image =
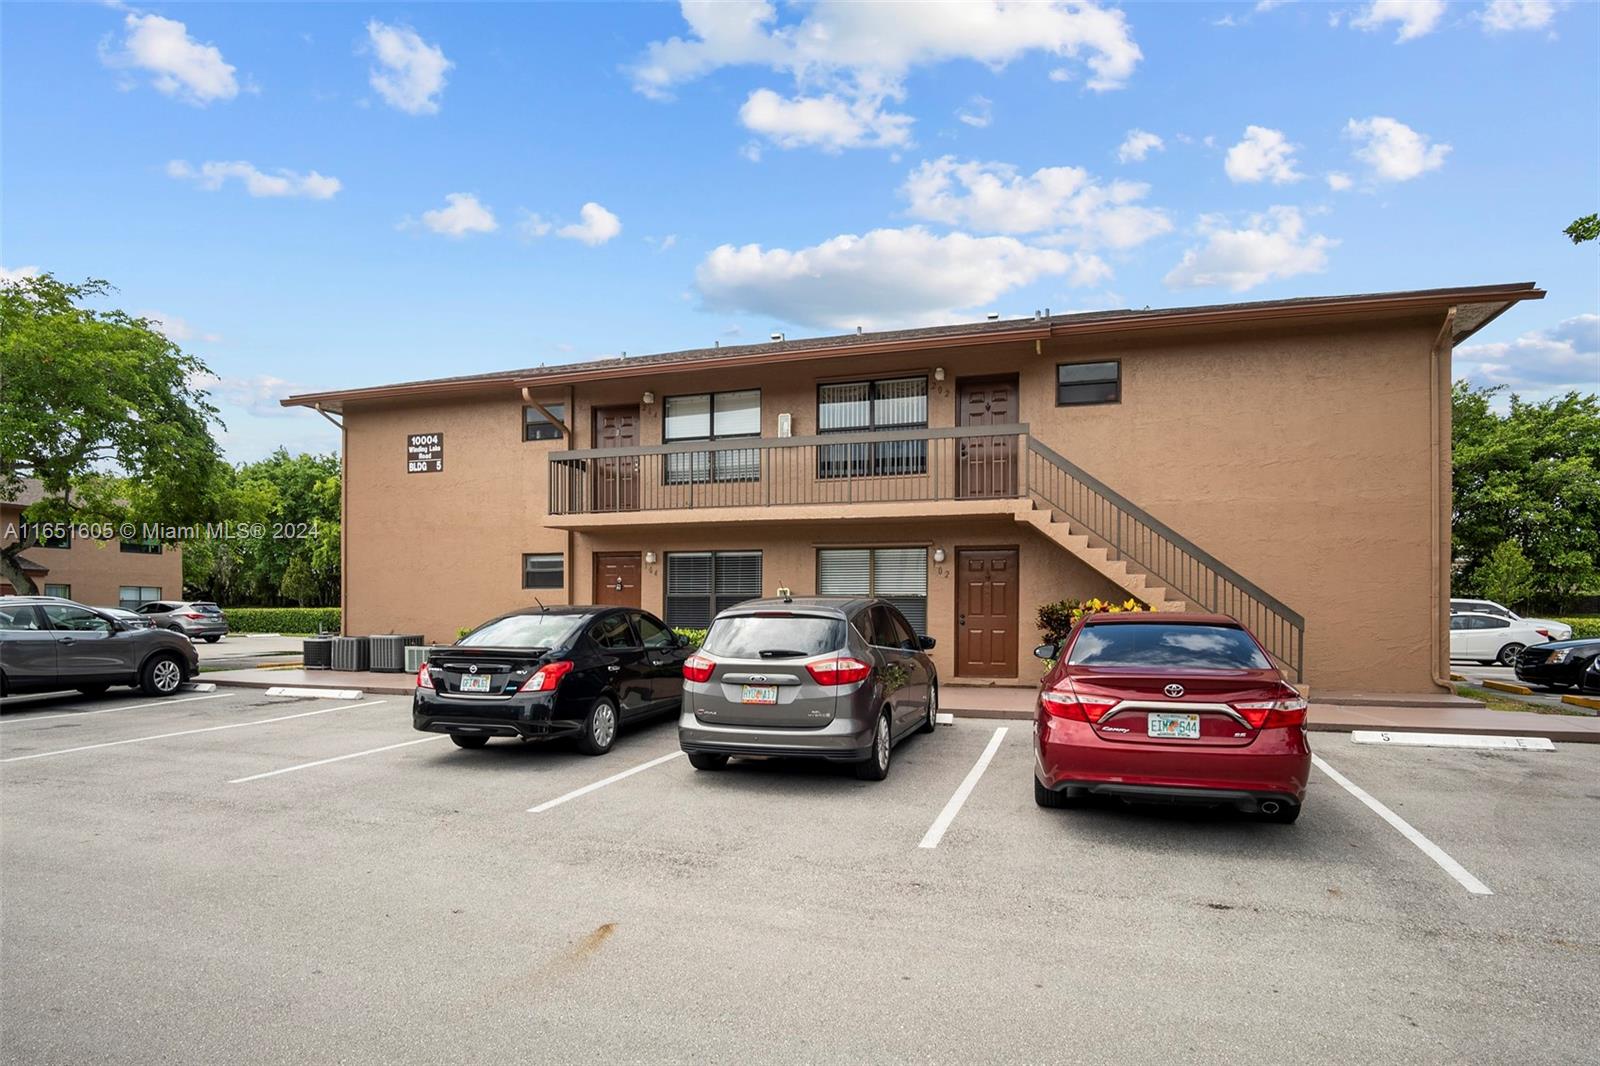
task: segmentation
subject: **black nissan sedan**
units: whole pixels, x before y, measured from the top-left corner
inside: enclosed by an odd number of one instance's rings
[[[495,736],[530,740],[574,736],[581,750],[594,756],[610,751],[622,724],[677,710],[682,695],[682,667],[689,645],[652,614],[636,609],[601,606],[564,606],[527,609],[498,617],[473,630],[454,645],[433,650],[417,674],[413,710],[413,726],[420,731],[448,734],[461,748],[481,748]]]
[[[1519,654],[1515,670],[1518,679],[1524,682],[1562,690],[1575,687],[1582,687],[1585,673],[1600,656],[1600,639],[1581,639],[1546,643],[1527,647]]]

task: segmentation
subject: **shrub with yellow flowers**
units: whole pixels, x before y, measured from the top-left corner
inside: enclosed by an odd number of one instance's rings
[[[1064,641],[1072,627],[1087,615],[1097,613],[1117,613],[1150,611],[1149,606],[1134,598],[1129,598],[1119,603],[1098,598],[1093,598],[1083,601],[1068,599],[1041,605],[1037,613],[1037,622],[1043,642],[1059,644]]]

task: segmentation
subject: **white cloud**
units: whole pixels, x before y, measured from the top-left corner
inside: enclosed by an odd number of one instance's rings
[[[28,278],[37,277],[41,272],[41,268],[34,264],[15,268],[6,268],[0,265],[0,282],[16,283]]]
[[[1119,147],[1116,154],[1119,162],[1125,163],[1143,161],[1151,151],[1163,151],[1165,146],[1162,138],[1153,133],[1136,128],[1129,130],[1124,140]]]
[[[1510,342],[1477,344],[1460,347],[1454,351],[1453,374],[1481,385],[1507,385],[1516,391],[1545,396],[1573,389],[1593,393],[1600,382],[1600,315],[1585,313],[1562,321],[1552,328],[1527,332]]]
[[[535,239],[548,235],[553,228],[552,223],[545,219],[541,215],[523,210],[516,228],[518,233],[526,239]]]
[[[1179,264],[1165,276],[1164,283],[1173,288],[1225,287],[1237,293],[1266,282],[1324,270],[1328,250],[1338,242],[1321,235],[1308,235],[1298,208],[1277,205],[1249,218],[1244,228],[1231,228],[1225,216],[1209,215],[1201,217],[1197,232],[1206,239],[1203,245],[1187,250]]]
[[[580,210],[580,222],[561,227],[557,232],[558,236],[579,241],[591,246],[603,244],[618,235],[622,230],[622,224],[617,216],[596,202],[586,202]]]
[[[908,145],[911,116],[885,111],[881,99],[863,97],[850,101],[832,93],[821,96],[785,98],[772,90],[763,88],[752,92],[739,112],[742,125],[785,148],[816,147],[835,153],[845,148]]]
[[[312,171],[303,174],[281,168],[272,173],[264,172],[246,161],[207,161],[196,168],[184,160],[171,160],[166,167],[166,174],[175,179],[192,181],[200,188],[213,191],[218,190],[230,179],[241,181],[250,197],[293,197],[322,200],[330,199],[342,189],[341,180]]]
[[[1491,0],[1478,15],[1486,32],[1496,33],[1543,28],[1549,24],[1554,16],[1555,6],[1550,0]]]
[[[904,80],[912,69],[953,60],[972,60],[996,69],[1028,53],[1044,52],[1083,63],[1088,68],[1088,87],[1097,91],[1122,87],[1142,58],[1123,13],[1088,0],[1021,2],[1014,0],[969,0],[963,3],[906,5],[857,3],[850,0],[821,0],[798,9],[799,17],[780,23],[778,6],[768,0],[682,0],[681,11],[689,30],[685,36],[652,42],[631,69],[636,90],[655,99],[668,98],[677,87],[728,66],[755,65],[792,76],[797,92],[790,105],[841,97],[844,112],[865,109],[855,115],[857,123],[874,129],[867,117],[881,113],[886,101],[904,99]],[[862,137],[847,143],[825,138],[795,142],[833,148],[905,143],[910,119],[894,114],[901,137]],[[767,107],[783,99],[774,93],[756,106]]]
[[[962,123],[975,128],[987,128],[992,122],[992,100],[980,94],[972,97],[966,107],[958,109],[955,113],[955,117]]]
[[[267,417],[291,417],[295,409],[285,408],[278,402],[284,397],[298,391],[304,391],[303,387],[291,381],[266,374],[247,376],[221,376],[208,372],[192,375],[190,384],[209,393],[216,402],[246,411],[253,415]]]
[[[491,209],[479,201],[474,195],[467,193],[452,193],[445,196],[447,207],[422,212],[421,224],[432,232],[455,238],[460,238],[473,233],[489,233],[498,229],[498,223]]]
[[[1429,137],[1390,117],[1374,116],[1363,120],[1350,119],[1346,124],[1345,135],[1359,143],[1354,155],[1369,166],[1376,180],[1397,182],[1413,179],[1428,171],[1440,168],[1451,149],[1451,145],[1433,143]]]
[[[1060,83],[1071,81],[1073,77],[1073,73],[1069,68],[1063,67],[1057,67],[1051,69],[1048,73],[1048,77],[1050,81]]]
[[[697,268],[695,286],[707,310],[757,314],[803,325],[845,329],[860,325],[872,328],[957,320],[959,310],[985,306],[1007,291],[1045,276],[1067,275],[1071,279],[1100,279],[1106,272],[1095,267],[1096,259],[1032,246],[1011,237],[977,237],[961,233],[937,236],[920,227],[875,230],[862,235],[841,235],[807,248],[765,250],[759,245],[723,245],[713,250]]]
[[[671,249],[677,245],[679,239],[677,234],[668,234],[654,242],[657,252],[665,252]]]
[[[414,115],[438,113],[439,98],[446,85],[446,74],[454,65],[437,45],[428,44],[411,27],[386,24],[374,19],[367,24],[370,45],[378,64],[371,69],[369,79],[371,85],[392,107]]]
[[[1375,30],[1390,22],[1398,25],[1397,42],[1403,42],[1423,36],[1434,30],[1446,11],[1446,0],[1375,0],[1349,21],[1352,27],[1367,30]]]
[[[226,62],[216,45],[199,43],[190,37],[184,23],[152,14],[129,12],[124,19],[125,34],[120,51],[112,51],[102,43],[101,60],[110,67],[143,70],[151,75],[151,84],[161,93],[198,106],[234,98],[239,90],[234,67]]]
[[[763,150],[761,144],[756,141],[749,141],[740,147],[739,152],[740,156],[750,162],[754,163],[758,163],[762,160]]]
[[[1353,186],[1353,180],[1347,173],[1335,171],[1326,174],[1326,182],[1331,191],[1346,191]]]
[[[1305,176],[1295,169],[1294,151],[1298,147],[1288,142],[1282,131],[1250,124],[1245,131],[1244,139],[1229,149],[1225,159],[1225,171],[1233,182],[1254,183],[1269,180],[1276,185],[1300,180]]]
[[[1163,211],[1137,203],[1149,193],[1147,184],[1117,180],[1103,184],[1080,167],[1046,167],[1025,176],[1010,164],[960,160],[947,156],[920,164],[901,186],[912,216],[989,233],[1022,234],[1049,232],[1056,242],[1094,247],[1129,248],[1171,229],[1171,222]]]
[[[199,330],[182,317],[147,310],[138,312],[138,316],[149,320],[156,329],[169,339],[176,342],[201,341],[209,343],[219,342],[222,338],[219,334]]]

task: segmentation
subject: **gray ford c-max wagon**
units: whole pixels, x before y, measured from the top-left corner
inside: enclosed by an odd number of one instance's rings
[[[753,600],[723,611],[713,620],[701,649],[685,661],[682,709],[679,724],[680,744],[697,770],[721,769],[735,755],[811,757],[854,763],[858,777],[869,781],[887,777],[893,745],[914,731],[933,732],[937,713],[937,675],[926,650],[934,647],[934,639],[916,634],[895,606],[882,599],[819,597]]]

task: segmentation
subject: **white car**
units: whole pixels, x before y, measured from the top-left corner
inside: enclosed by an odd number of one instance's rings
[[[1451,599],[1451,614],[1466,613],[1474,613],[1494,615],[1516,622],[1524,622],[1532,625],[1544,633],[1548,641],[1562,641],[1571,639],[1573,631],[1569,625],[1551,619],[1525,618],[1493,601],[1474,599]]]
[[[1546,643],[1551,639],[1546,632],[1527,620],[1512,620],[1496,614],[1482,613],[1457,613],[1450,616],[1450,659],[1455,660],[1472,660],[1486,665],[1495,663],[1514,668],[1518,657],[1526,646]]]

